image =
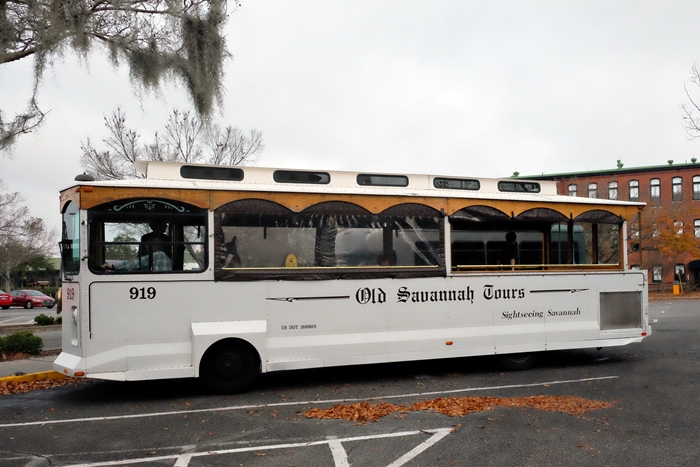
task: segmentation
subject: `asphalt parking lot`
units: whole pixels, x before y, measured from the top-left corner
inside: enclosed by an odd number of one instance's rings
[[[208,466],[212,465],[345,467],[356,466],[582,465],[695,466],[700,456],[697,429],[700,424],[700,302],[696,301],[652,302],[653,334],[641,344],[611,349],[545,353],[538,367],[525,372],[502,372],[490,357],[298,371],[265,375],[257,388],[247,394],[232,396],[204,395],[194,380],[181,380],[125,383],[98,381],[0,398],[0,462],[3,466],[84,465]],[[383,402],[408,406],[416,402],[441,398],[472,396],[519,398],[537,395],[582,397],[594,401],[607,402],[613,405],[578,416],[529,408],[498,407],[457,418],[428,411],[407,411],[362,424],[345,420],[305,418],[304,413],[313,408],[328,408],[338,403]]]
[[[0,310],[0,328],[5,326],[29,325],[34,324],[34,318],[39,315],[42,314],[56,318],[59,316],[56,311],[56,307],[49,309],[44,307],[40,308],[27,309],[14,306],[6,310]]]

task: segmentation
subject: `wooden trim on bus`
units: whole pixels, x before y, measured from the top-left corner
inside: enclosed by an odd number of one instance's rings
[[[75,193],[75,187],[61,192],[61,199],[71,199],[78,203],[80,209],[89,209],[107,202],[121,199],[145,197],[170,199],[185,202],[201,208],[214,210],[227,203],[243,199],[261,199],[275,202],[295,212],[299,212],[313,205],[330,201],[339,201],[352,203],[360,206],[375,214],[379,214],[386,209],[396,205],[409,203],[422,204],[443,212],[449,216],[462,209],[473,206],[488,206],[499,210],[510,217],[516,217],[526,211],[537,208],[546,208],[560,213],[571,219],[592,210],[603,210],[628,219],[639,211],[638,206],[592,204],[504,199],[455,198],[414,196],[340,194],[336,193],[308,193],[237,191],[120,187],[82,186],[79,193]]]
[[[81,204],[80,187],[74,187],[60,193],[60,199],[59,197],[60,206],[60,210],[59,212],[63,213],[66,206],[68,202],[73,202],[80,210]]]
[[[166,188],[143,188],[121,187],[81,186],[80,209],[90,209],[104,203],[119,200],[144,197],[151,198],[157,198],[175,200],[191,204],[199,208],[210,209],[211,202],[209,191],[205,190],[178,189]]]

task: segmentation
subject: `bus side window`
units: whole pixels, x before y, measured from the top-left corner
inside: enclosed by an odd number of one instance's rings
[[[520,243],[520,258],[521,264],[528,265],[538,265],[543,263],[542,253],[542,249],[543,245],[541,241],[524,241]]]
[[[484,241],[458,241],[452,243],[452,264],[454,268],[461,265],[486,265],[486,253]]]
[[[425,242],[421,241],[415,243],[416,249],[414,253],[414,266],[427,266],[440,264],[437,256],[437,252],[440,246],[439,242]]]
[[[490,241],[486,243],[487,264],[489,265],[506,264],[502,259],[503,253],[506,249],[508,244],[504,241]],[[517,263],[521,262],[516,260],[516,264]]]

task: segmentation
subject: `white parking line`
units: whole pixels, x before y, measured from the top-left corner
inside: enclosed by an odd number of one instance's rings
[[[361,441],[411,436],[421,434],[432,434],[432,436],[386,467],[399,467],[404,465],[448,435],[453,428],[440,428],[438,429],[421,430],[343,438],[337,438],[307,442],[248,447],[181,454],[177,454],[161,456],[151,456],[142,458],[79,464],[72,467],[104,467],[118,465],[125,465],[166,460],[175,460],[174,467],[187,467],[192,457],[198,457],[277,449],[303,448],[313,446],[328,445],[331,449],[336,467],[350,467],[347,455],[342,443],[346,442]]]
[[[0,321],[0,325],[17,324],[33,324],[35,320],[26,321],[19,323],[12,322],[22,319],[26,320],[28,318],[25,316],[18,316],[20,317],[16,317],[7,319]]]
[[[219,412],[289,406],[332,404],[376,400],[384,400],[404,398],[411,398],[479,391],[487,391],[520,388],[541,387],[546,386],[608,380],[618,378],[618,376],[603,376],[598,377],[569,380],[551,381],[538,383],[520,384],[459,389],[390,395],[362,398],[335,399],[321,400],[313,400],[290,402],[283,402],[264,404],[255,404],[188,410],[110,416],[37,421],[0,424],[0,428],[71,423],[95,422],[128,419],[178,415],[185,414],[212,412]]]
[[[349,461],[347,455],[347,453],[342,445],[341,441],[337,439],[333,439],[328,442],[334,461],[336,467],[350,467]]]

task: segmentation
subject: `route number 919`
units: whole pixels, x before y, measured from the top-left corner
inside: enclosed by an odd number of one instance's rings
[[[153,287],[143,288],[131,287],[129,291],[131,300],[142,299],[146,299],[150,300],[156,298],[156,289]]]

